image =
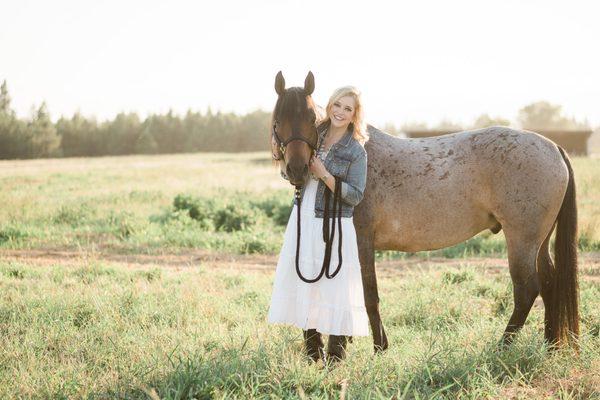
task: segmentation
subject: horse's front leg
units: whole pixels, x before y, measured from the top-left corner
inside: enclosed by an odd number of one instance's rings
[[[375,353],[388,349],[388,341],[381,319],[379,309],[379,300],[376,273],[375,270],[375,257],[373,239],[373,234],[364,232],[357,229],[357,233],[359,257],[361,268],[365,304],[369,320],[373,335],[374,349]]]

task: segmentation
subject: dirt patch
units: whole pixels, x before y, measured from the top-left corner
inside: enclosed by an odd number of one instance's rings
[[[96,251],[92,252],[52,249],[46,250],[0,250],[0,258],[5,261],[12,261],[41,266],[61,265],[66,266],[77,266],[89,262],[103,262],[137,268],[159,267],[177,269],[198,267],[272,272],[276,263],[276,257],[271,255],[233,255],[213,253],[201,250],[195,250],[174,254],[120,254],[100,252]]]
[[[277,262],[277,255],[242,255],[215,253],[203,250],[190,250],[182,253],[172,254],[122,254],[98,251],[78,251],[59,249],[44,249],[40,250],[0,250],[0,258],[4,261],[14,261],[39,266],[63,265],[68,266],[79,266],[83,263],[90,262],[105,262],[113,264],[118,264],[132,268],[161,268],[178,269],[199,267],[213,269],[221,269],[235,271],[247,271],[263,273],[274,273]],[[508,261],[504,258],[462,258],[458,259],[413,257],[408,259],[376,262],[377,272],[380,277],[396,276],[417,271],[427,271],[439,268],[458,268],[475,266],[479,269],[484,269],[486,274],[507,273]],[[580,274],[585,280],[600,281],[600,253],[585,253],[580,258]]]

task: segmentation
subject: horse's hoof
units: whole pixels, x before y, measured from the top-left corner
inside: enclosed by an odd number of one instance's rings
[[[495,347],[495,352],[498,353],[506,351],[512,344],[514,339],[514,335],[505,335],[500,339]]]
[[[384,351],[388,349],[389,345],[386,339],[381,345],[374,345],[374,353],[376,354]]]

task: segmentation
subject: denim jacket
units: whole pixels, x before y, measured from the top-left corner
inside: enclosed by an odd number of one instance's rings
[[[332,175],[341,178],[341,196],[342,200],[341,209],[341,217],[352,217],[355,206],[362,200],[366,184],[367,166],[367,154],[364,148],[352,135],[352,127],[350,126],[344,136],[336,143],[332,145],[324,161],[324,165],[327,171]],[[324,210],[324,194],[326,189],[329,190],[321,179],[319,180],[317,189],[315,205],[315,217],[319,218],[323,218]],[[319,146],[326,135],[328,123],[324,123],[318,127],[319,141]],[[304,185],[301,194],[302,199],[306,185]],[[330,211],[332,211],[332,202],[330,202]],[[294,198],[294,204],[298,203]]]

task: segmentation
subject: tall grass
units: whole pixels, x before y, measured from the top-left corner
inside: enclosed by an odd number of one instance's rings
[[[164,399],[202,398],[301,398],[337,398],[343,390],[349,398],[545,398],[597,398],[600,381],[600,289],[594,279],[594,271],[584,266],[581,292],[583,321],[580,355],[576,355],[567,350],[550,353],[543,342],[543,311],[536,305],[513,347],[500,352],[496,344],[513,308],[509,277],[473,263],[457,268],[418,266],[400,275],[389,270],[387,278],[380,281],[383,317],[391,343],[390,350],[373,357],[371,338],[356,338],[349,346],[348,359],[332,370],[308,363],[302,354],[301,332],[298,328],[267,325],[266,318],[273,275],[239,270],[215,270],[206,264],[182,269],[101,262],[92,257],[67,265],[40,266],[15,262],[0,262],[0,362],[0,398],[146,398],[153,393]]]

